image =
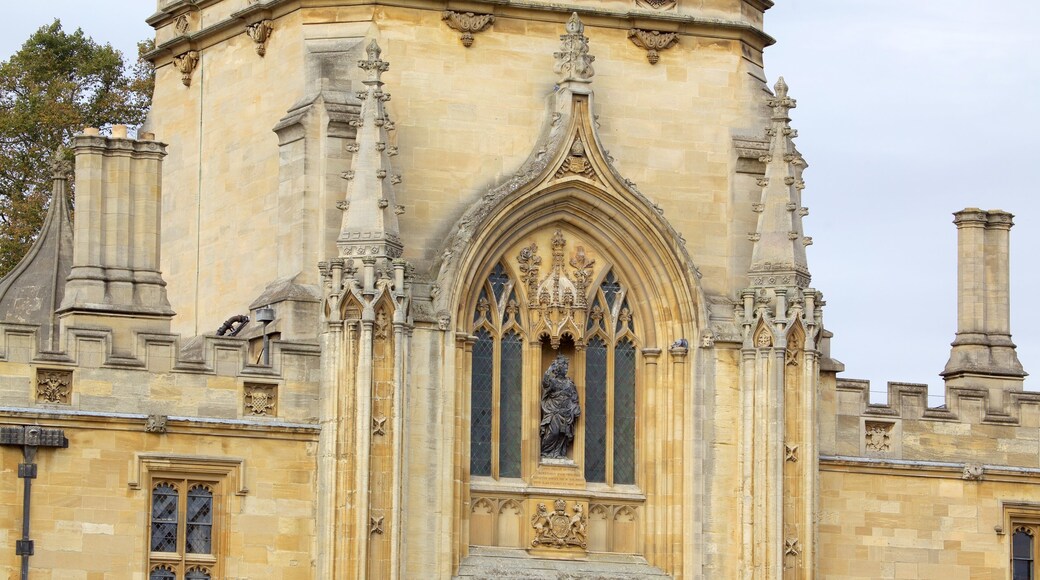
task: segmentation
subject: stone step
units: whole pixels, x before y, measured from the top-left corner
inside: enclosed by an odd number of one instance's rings
[[[520,549],[481,547],[471,547],[469,555],[462,561],[458,573],[452,580],[484,579],[505,580],[573,580],[582,579],[605,580],[667,579],[671,577],[659,569],[649,565],[645,559],[639,556],[619,554],[590,554],[580,560],[565,560],[537,558]]]

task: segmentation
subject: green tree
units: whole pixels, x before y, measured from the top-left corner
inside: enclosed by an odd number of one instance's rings
[[[136,127],[143,123],[149,107],[154,83],[154,69],[140,56],[154,45],[150,42],[140,42],[137,63],[126,62],[122,53],[108,44],[100,45],[78,29],[70,34],[63,30],[59,20],[34,32],[11,59],[0,63],[0,277],[11,270],[26,252],[39,232],[49,201],[51,189],[50,168],[54,152],[70,144],[73,135],[88,126],[105,129],[116,123]]]

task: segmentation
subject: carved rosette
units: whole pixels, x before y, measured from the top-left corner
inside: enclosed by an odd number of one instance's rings
[[[579,547],[583,549],[587,548],[587,537],[588,517],[582,504],[576,502],[571,509],[571,514],[567,514],[567,502],[561,498],[554,501],[554,511],[550,513],[544,503],[539,503],[532,519],[532,524],[535,534],[532,546],[537,547],[542,546],[556,548]]]
[[[272,20],[265,19],[246,26],[246,33],[248,37],[254,41],[257,54],[262,57],[266,54],[266,44],[273,30]]]
[[[181,74],[182,83],[186,86],[190,86],[193,74],[198,64],[200,57],[198,51],[190,50],[173,58],[173,62],[174,66]]]
[[[629,39],[638,47],[647,51],[647,59],[651,65],[656,64],[660,58],[659,52],[678,44],[679,40],[676,34],[672,32],[661,32],[661,31],[632,28],[628,33]]]
[[[489,14],[479,14],[471,12],[459,12],[447,10],[442,13],[442,20],[452,29],[461,33],[460,38],[463,45],[468,48],[473,44],[474,38],[473,34],[484,31],[494,23],[495,17]]]

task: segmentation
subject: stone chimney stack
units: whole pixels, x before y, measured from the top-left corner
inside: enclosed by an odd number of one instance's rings
[[[122,320],[121,329],[143,332],[168,332],[173,313],[166,295],[165,283],[159,271],[160,246],[161,168],[166,146],[146,134],[139,140],[128,138],[125,126],[115,125],[111,137],[101,136],[96,128],[87,128],[74,138],[75,166],[75,208],[73,261],[60,311],[63,329],[72,326],[112,326],[114,320]],[[119,314],[120,318],[98,317],[99,314]],[[129,344],[118,338],[117,343]]]
[[[995,397],[991,399],[991,410],[997,410],[1004,390],[1021,390],[1025,373],[1019,360],[1010,334],[1009,279],[1009,231],[1013,224],[1013,215],[1005,211],[968,208],[954,214],[954,222],[958,229],[958,326],[949,361],[941,375],[945,378],[947,386],[988,388]]]

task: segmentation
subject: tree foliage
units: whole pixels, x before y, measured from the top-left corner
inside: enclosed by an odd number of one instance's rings
[[[143,123],[150,103],[154,79],[153,66],[139,57],[152,46],[151,42],[140,43],[137,63],[127,63],[121,52],[108,44],[100,45],[78,29],[70,34],[63,30],[59,20],[35,32],[10,59],[0,64],[0,277],[10,271],[26,252],[39,232],[51,194],[50,166],[55,152],[69,145],[73,135],[88,126],[105,129],[116,123],[135,127]],[[71,152],[64,153],[71,161]]]

